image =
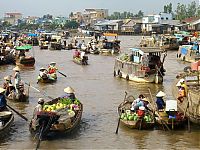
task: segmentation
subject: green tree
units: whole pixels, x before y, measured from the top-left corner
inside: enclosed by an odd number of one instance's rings
[[[171,3],[167,5],[164,5],[164,13],[172,13],[172,3]]]
[[[79,23],[73,20],[71,21],[69,21],[65,23],[64,28],[71,29],[77,29],[79,25]]]
[[[186,18],[187,18],[187,9],[186,5],[178,3],[177,8],[175,12],[176,12],[176,19],[178,20],[182,20]]]
[[[198,8],[195,1],[194,1],[192,2],[190,3],[192,4],[188,4],[187,9],[187,17],[189,17],[187,18],[192,17],[197,15],[197,8]]]

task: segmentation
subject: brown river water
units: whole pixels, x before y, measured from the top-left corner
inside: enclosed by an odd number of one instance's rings
[[[163,84],[158,85],[154,84],[142,84],[113,77],[113,71],[115,56],[89,55],[89,66],[82,66],[75,64],[72,60],[72,51],[64,50],[60,51],[40,50],[39,47],[34,47],[33,52],[36,59],[35,69],[22,69],[21,74],[22,79],[26,82],[30,82],[32,86],[44,92],[48,95],[55,98],[65,93],[63,89],[68,86],[71,86],[75,89],[77,98],[81,100],[84,106],[84,109],[81,123],[79,128],[72,134],[64,136],[53,136],[46,140],[41,142],[40,148],[43,149],[200,149],[200,127],[193,125],[191,133],[188,133],[186,129],[170,132],[159,130],[146,131],[132,130],[122,126],[119,127],[118,136],[115,133],[118,121],[117,107],[124,99],[125,91],[136,97],[141,93],[150,98],[148,87],[150,87],[154,99],[156,94],[160,89],[167,93],[166,99],[173,99],[171,89],[171,85],[177,73],[182,71],[185,66],[190,64],[176,61],[176,51],[169,51],[164,64],[166,71]],[[35,149],[36,145],[36,140],[31,136],[28,128],[29,122],[27,122],[15,114],[14,124],[8,134],[0,140],[0,149]],[[58,82],[51,84],[37,84],[37,77],[40,67],[47,67],[47,64],[52,61],[57,62],[57,66],[61,72],[67,75],[66,78],[58,73]],[[17,103],[9,102],[10,105],[31,120],[33,110],[37,103],[38,98],[42,97],[49,100],[32,88],[30,88],[30,95],[28,103]],[[129,36],[120,36],[122,51],[130,47],[134,47],[140,41],[141,37]],[[0,66],[0,84],[3,84],[3,77],[13,73],[14,65],[7,65],[5,66]]]

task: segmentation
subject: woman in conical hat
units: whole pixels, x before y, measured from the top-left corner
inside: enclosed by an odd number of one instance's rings
[[[72,102],[74,102],[76,98],[75,95],[75,91],[72,87],[68,87],[64,89],[65,94],[66,93],[63,97],[64,98],[68,98],[72,100]]]
[[[156,96],[157,97],[164,97],[166,94],[164,92],[160,91],[159,91]]]
[[[156,102],[158,111],[159,110],[163,110],[165,107],[165,103],[163,99],[163,97],[167,94],[163,93],[165,92],[159,91],[156,96],[157,97]]]

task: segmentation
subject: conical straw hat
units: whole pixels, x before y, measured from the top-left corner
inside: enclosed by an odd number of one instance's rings
[[[12,69],[15,71],[20,71],[20,69],[17,65],[15,68]]]
[[[74,93],[75,92],[73,88],[69,87],[68,87],[64,89],[64,92],[69,93]]]
[[[6,76],[5,75],[4,80],[11,80],[11,77],[10,76]]]
[[[0,87],[0,93],[6,92],[4,91],[6,90]]]
[[[156,96],[157,97],[162,97],[166,95],[164,92],[160,91],[159,91]]]

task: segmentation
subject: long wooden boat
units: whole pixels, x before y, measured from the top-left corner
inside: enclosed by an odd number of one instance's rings
[[[73,62],[74,62],[80,65],[88,65],[88,57],[86,56],[84,56],[84,59],[82,59],[78,57],[73,57]]]
[[[145,116],[141,117],[136,114],[138,113],[133,113],[130,111],[131,107],[131,105],[134,99],[129,99],[130,97],[130,96],[126,98],[125,101],[121,103],[118,107],[118,111],[120,119],[120,121],[123,125],[129,127],[127,128],[136,129],[140,129],[144,130],[149,129],[153,129],[155,124],[154,118],[152,113],[148,111],[148,112],[145,113]]]
[[[82,117],[83,107],[82,103],[78,100],[77,99],[72,103],[70,99],[62,98],[57,98],[55,99],[45,103],[44,110],[38,113],[37,116],[39,124],[36,127],[35,120],[33,119],[31,120],[29,128],[31,133],[34,134],[38,134],[36,133],[40,132],[40,129],[43,123],[45,123],[45,129],[43,130],[42,137],[46,136],[51,133],[54,132],[55,134],[55,132],[63,134],[66,134],[72,131],[76,128],[77,128],[80,123]]]
[[[180,60],[190,62],[195,62],[199,60],[200,60],[200,53],[198,47],[200,46],[196,45],[182,45],[181,47],[180,45],[177,53],[177,59]]]
[[[11,53],[11,51],[8,51],[4,49],[4,48],[0,46],[0,65],[11,64],[15,64],[15,58],[14,54]]]
[[[137,82],[141,82],[158,83],[162,83],[165,70],[163,67],[164,62],[166,55],[163,50],[159,49],[149,48],[131,48],[128,53],[124,53],[115,59],[114,72],[114,76],[122,78],[124,78],[127,80],[131,80]],[[161,63],[161,57],[163,53],[163,58]]]
[[[172,93],[175,98],[179,97],[178,96],[178,87],[176,86],[180,79],[184,79],[186,84],[188,87],[187,96],[183,98],[183,102],[182,103],[178,103],[178,107],[180,111],[184,113],[190,120],[192,122],[196,124],[200,125],[200,87],[198,78],[199,75],[198,70],[197,72],[185,73],[183,73],[178,76],[177,75],[177,79],[175,79],[173,84],[172,87]]]
[[[32,56],[22,56],[22,57],[17,55],[16,58],[16,65],[23,66],[30,66],[30,67],[34,66],[35,62],[35,58]],[[32,50],[32,46],[28,45],[23,45],[25,46],[20,46],[16,47],[16,50],[19,51],[24,51],[24,55],[27,51],[28,53],[31,48]]]
[[[14,114],[10,111],[6,110],[8,111],[1,111],[0,114],[0,137],[2,137],[8,134],[9,131],[11,126],[12,126],[14,119]]]
[[[175,36],[167,35],[160,35],[162,36],[157,36],[144,38],[144,36],[140,43],[140,45],[139,43],[140,47],[158,47],[162,49],[169,50],[178,50],[179,46],[179,44],[177,38]]]
[[[174,130],[175,129],[179,129],[185,127],[187,120],[187,119],[184,115],[184,114],[179,111],[172,111],[168,112],[164,111],[157,111],[156,114],[157,114],[156,121],[156,125],[158,128],[159,129],[165,129],[167,125],[167,128]]]

